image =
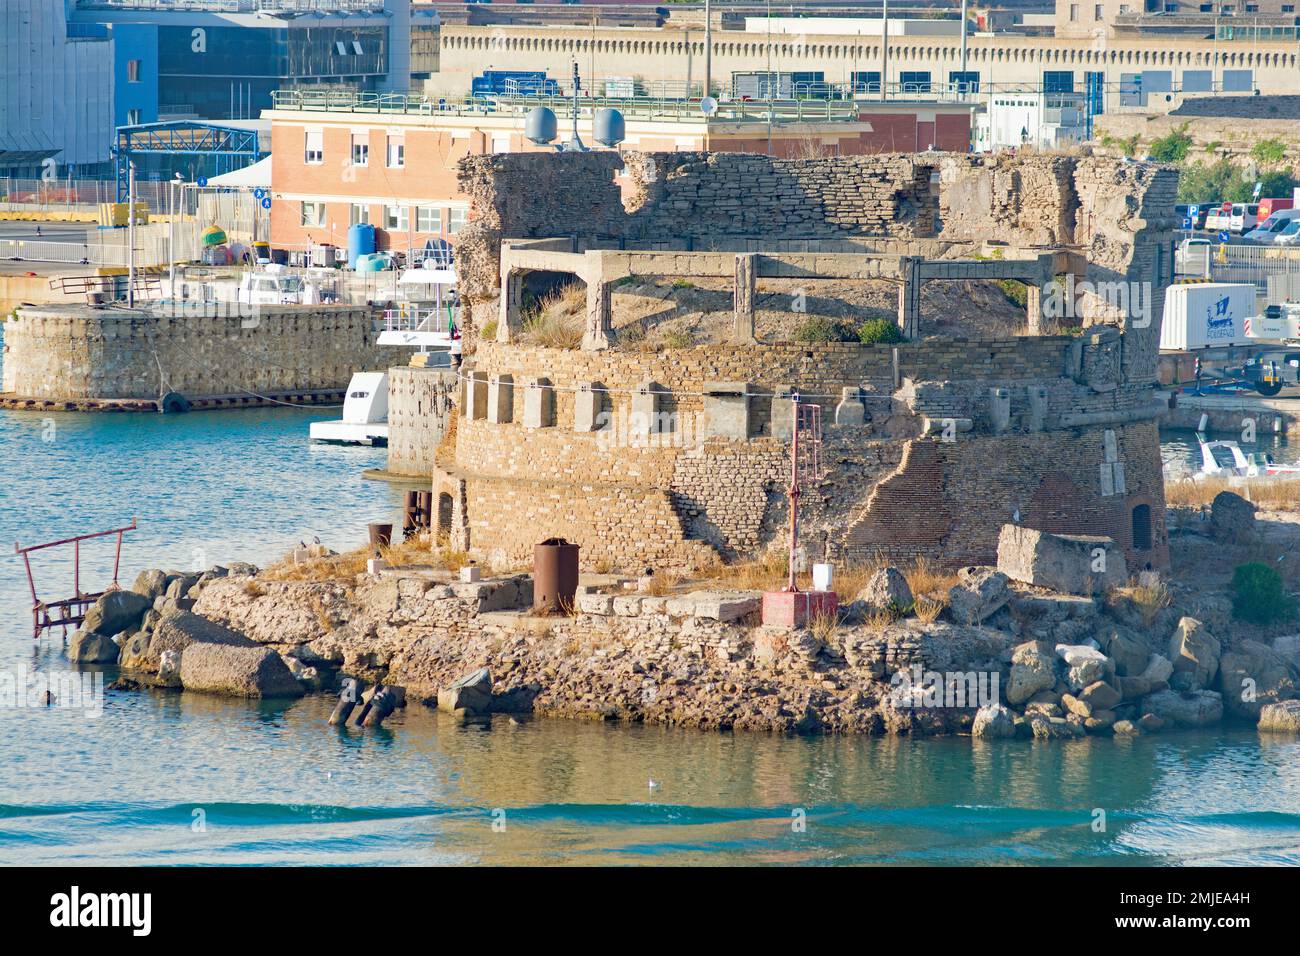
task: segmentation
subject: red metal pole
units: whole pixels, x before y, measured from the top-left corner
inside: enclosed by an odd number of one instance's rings
[[[800,492],[798,478],[799,405],[798,393],[793,393],[792,398],[792,459],[791,482],[789,491],[790,505],[790,546],[787,591],[793,592],[797,591],[796,570],[796,561],[798,522],[797,516],[798,500]]]

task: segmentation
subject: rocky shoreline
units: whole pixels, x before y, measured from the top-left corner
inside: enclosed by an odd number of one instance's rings
[[[153,686],[248,697],[335,693],[349,677],[366,687],[387,686],[396,705],[439,707],[469,721],[510,714],[660,723],[705,729],[820,734],[899,734],[1052,739],[1134,735],[1230,723],[1300,733],[1300,700],[1293,699],[1300,666],[1300,637],[1232,623],[1217,605],[1202,603],[1202,619],[1184,612],[1153,573],[1141,575],[1144,585],[1101,588],[1084,576],[1072,591],[1019,580],[996,568],[965,568],[945,595],[912,595],[899,569],[880,567],[837,619],[790,631],[758,624],[759,592],[684,587],[659,596],[609,574],[583,583],[572,615],[542,617],[532,612],[532,578],[518,574],[467,583],[450,571],[424,567],[394,568],[329,580],[286,580],[244,564],[194,574],[146,570],[129,591],[110,592],[93,610],[68,648],[71,660],[120,665],[122,687]],[[1059,578],[1066,559],[1091,540],[1033,533],[1040,564]],[[930,600],[943,614],[923,614]]]

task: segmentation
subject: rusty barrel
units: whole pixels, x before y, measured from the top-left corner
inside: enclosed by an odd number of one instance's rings
[[[377,548],[388,548],[391,544],[393,524],[377,522],[368,524],[369,544],[372,549]]]
[[[551,538],[534,546],[534,609],[554,612],[567,613],[574,607],[579,575],[579,545],[570,543],[562,538]]]

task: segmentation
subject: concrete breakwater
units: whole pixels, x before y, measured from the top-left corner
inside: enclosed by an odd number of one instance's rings
[[[79,305],[24,306],[4,327],[3,385],[0,400],[9,407],[28,408],[70,403],[76,408],[153,409],[164,394],[179,393],[198,408],[270,400],[337,401],[354,371],[382,368],[405,357],[407,350],[378,346],[371,311],[360,307],[318,306],[261,306],[238,309],[157,306],[133,309]]]

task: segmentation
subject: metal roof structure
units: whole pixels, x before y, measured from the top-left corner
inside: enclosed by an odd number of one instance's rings
[[[177,120],[165,122],[118,127],[114,151],[119,202],[126,199],[129,164],[134,157],[142,155],[201,155],[214,158],[219,173],[228,173],[248,166],[269,155],[269,149],[263,148],[263,135],[269,131],[269,125],[258,122],[211,122],[199,120]]]

